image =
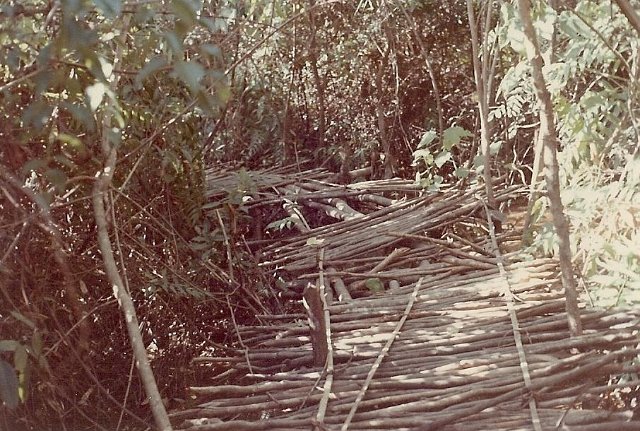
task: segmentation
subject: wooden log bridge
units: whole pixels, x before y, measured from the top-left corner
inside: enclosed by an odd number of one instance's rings
[[[212,201],[222,200],[225,192],[250,182],[252,193],[247,205],[251,214],[283,211],[297,233],[276,241],[263,240],[259,262],[275,281],[274,291],[282,301],[282,312],[258,316],[260,324],[236,327],[240,348],[235,356],[195,358],[198,363],[228,368],[203,386],[190,388],[196,400],[192,407],[171,413],[176,428],[194,430],[540,430],[640,430],[640,422],[632,407],[638,388],[639,310],[605,310],[582,306],[583,336],[569,336],[557,261],[550,258],[535,258],[511,250],[520,233],[507,216],[504,229],[493,236],[499,248],[495,250],[480,189],[421,191],[411,182],[401,180],[362,182],[343,187],[330,184],[329,174],[320,170],[298,173],[288,170],[244,173],[242,178],[234,174],[209,172],[209,188]],[[517,198],[521,189],[505,186],[496,196],[503,206]]]

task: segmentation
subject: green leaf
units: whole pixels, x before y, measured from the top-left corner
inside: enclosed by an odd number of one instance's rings
[[[85,148],[81,140],[76,136],[65,133],[58,133],[56,136],[57,139],[62,142],[70,146],[71,148],[76,149],[83,149]]]
[[[190,28],[195,24],[197,17],[196,15],[197,11],[196,6],[197,6],[194,2],[185,0],[173,0],[171,6],[172,10],[176,17],[180,20]]]
[[[433,142],[437,136],[437,132],[433,130],[429,130],[423,134],[422,138],[417,148],[420,149],[425,148]]]
[[[199,90],[196,96],[198,107],[210,115],[215,115],[220,105],[218,97],[216,95],[210,94],[207,91]]]
[[[23,403],[27,400],[28,394],[28,389],[31,377],[31,368],[27,362],[26,368],[18,374],[18,379],[19,383],[18,388],[18,394],[19,398]]]
[[[38,171],[43,168],[47,166],[48,162],[42,159],[32,159],[25,163],[25,164],[22,169],[23,173],[27,174],[36,171]]]
[[[177,75],[189,88],[193,93],[197,93],[200,87],[200,80],[205,74],[205,70],[203,66],[198,63],[194,61],[184,62],[186,61],[180,61],[175,64],[174,69]]]
[[[35,129],[40,130],[46,125],[50,117],[53,112],[53,107],[41,100],[37,100],[27,107],[27,108],[24,112],[22,118],[26,125],[32,125]]]
[[[457,126],[453,126],[446,129],[443,133],[443,148],[446,150],[451,150],[452,147],[459,144],[462,138],[467,137],[473,136],[472,133],[461,127]]]
[[[58,192],[64,192],[68,178],[65,172],[59,169],[49,169],[44,172],[46,177],[54,186]]]
[[[35,324],[30,320],[17,311],[11,311],[10,314],[17,320],[23,323],[33,329],[35,329]]]
[[[114,19],[119,16],[122,10],[122,5],[121,0],[93,0],[96,7],[102,11],[105,17],[112,19]]]
[[[222,52],[219,46],[211,44],[205,44],[200,47],[201,51],[216,58],[221,59],[222,59]]]
[[[307,239],[306,244],[306,245],[310,245],[314,246],[317,245],[321,245],[323,244],[325,240],[323,239],[319,239],[316,237],[311,237]]]
[[[105,84],[101,82],[98,82],[94,84],[89,86],[85,90],[86,98],[88,105],[93,112],[95,112],[102,102],[107,88]]]
[[[483,155],[479,154],[478,154],[474,157],[473,161],[473,165],[475,169],[476,173],[478,173],[478,174],[482,172],[484,168],[484,162],[485,160]]]
[[[18,379],[15,371],[13,367],[2,359],[0,359],[0,397],[5,404],[11,409],[17,408],[19,402],[18,391]]]
[[[65,101],[62,102],[62,107],[68,111],[76,121],[78,121],[89,131],[95,131],[95,121],[91,111],[88,106],[84,105],[78,105]]]
[[[157,56],[150,59],[143,67],[138,73],[135,78],[135,84],[137,88],[141,88],[142,84],[146,78],[155,72],[159,70],[167,65],[167,61],[165,57],[161,56]]]
[[[414,159],[414,163],[422,160],[428,166],[432,164],[434,160],[433,154],[432,154],[430,150],[426,149],[420,149],[415,151],[414,151],[413,155]]]
[[[22,373],[26,370],[28,359],[28,354],[26,348],[22,344],[18,344],[14,353],[14,367],[18,373]]]
[[[376,278],[370,278],[365,281],[365,286],[373,293],[379,293],[384,292],[384,286],[380,279]]]
[[[454,173],[457,178],[459,178],[463,179],[468,177],[470,171],[469,170],[469,169],[462,167],[460,167],[456,169]]]
[[[292,227],[294,223],[292,218],[291,217],[287,217],[287,218],[276,220],[268,224],[265,229],[266,231],[277,230],[279,231],[290,228]]]
[[[38,357],[42,355],[42,351],[43,343],[42,336],[39,331],[36,331],[32,337],[31,346],[34,357]]]
[[[178,36],[175,32],[169,31],[164,33],[164,35],[170,48],[173,53],[177,55],[181,55],[183,47],[182,38]]]
[[[144,24],[151,21],[155,15],[155,13],[152,8],[148,7],[144,7],[146,8],[139,8],[134,15],[134,23],[138,25],[143,24]]]
[[[0,352],[5,351],[15,351],[16,348],[18,344],[15,340],[0,340]]]
[[[435,165],[439,168],[441,168],[445,163],[451,159],[451,153],[448,151],[441,151],[437,156],[435,159]]]

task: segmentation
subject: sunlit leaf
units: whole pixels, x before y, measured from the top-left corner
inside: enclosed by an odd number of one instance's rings
[[[474,135],[462,127],[457,126],[453,126],[446,129],[443,133],[443,148],[446,150],[451,150],[453,146],[458,145],[463,137],[472,137]]]
[[[414,151],[413,156],[414,156],[414,160],[415,162],[420,161],[424,161],[424,163],[428,166],[432,164],[434,160],[433,154],[432,154],[430,150],[426,149],[421,149]]]
[[[420,149],[426,148],[429,145],[436,139],[437,135],[436,131],[432,130],[428,130],[430,131],[425,132],[422,137],[420,142],[419,143],[417,148]]]
[[[307,239],[306,244],[307,245],[321,245],[323,244],[325,240],[323,239],[319,239],[316,237],[311,237]]]
[[[97,82],[94,84],[89,86],[85,89],[85,93],[87,100],[88,105],[93,112],[95,112],[102,102],[107,88],[105,84],[101,82]]]
[[[451,153],[448,151],[443,151],[439,153],[435,159],[435,165],[439,168],[440,168],[447,162],[451,159]]]
[[[636,221],[634,216],[629,210],[625,209],[620,209],[619,213],[619,217],[625,227],[634,228],[636,227]]]

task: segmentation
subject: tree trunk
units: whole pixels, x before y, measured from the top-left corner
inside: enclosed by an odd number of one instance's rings
[[[525,44],[532,71],[532,75],[537,96],[540,106],[540,131],[544,152],[545,180],[550,201],[554,227],[559,239],[559,255],[562,283],[565,291],[569,330],[572,336],[581,335],[582,329],[578,305],[576,284],[573,272],[568,223],[565,216],[560,191],[559,168],[557,158],[558,137],[556,132],[552,101],[542,73],[543,62],[532,21],[529,0],[517,0],[526,38]]]

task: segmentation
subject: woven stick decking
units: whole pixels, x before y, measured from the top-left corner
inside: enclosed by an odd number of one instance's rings
[[[379,193],[381,200],[369,199],[364,216],[317,228],[263,249],[262,267],[287,279],[298,296],[303,292],[295,287],[320,278],[338,278],[359,298],[327,305],[333,365],[330,384],[325,386],[326,368],[315,365],[310,331],[302,305],[294,313],[263,318],[263,325],[238,328],[247,351],[228,358],[209,358],[210,362],[229,363],[236,379],[226,384],[191,388],[198,397],[198,406],[171,414],[176,425],[194,430],[338,430],[348,425],[348,430],[500,430],[533,429],[530,405],[535,405],[541,429],[594,430],[640,429],[631,412],[619,409],[622,388],[637,389],[640,311],[582,309],[583,336],[569,338],[557,262],[547,258],[523,261],[505,261],[502,275],[488,247],[488,234],[466,235],[457,230],[461,223],[476,223],[481,230],[482,204],[474,191],[422,195],[403,182],[351,186],[347,189]],[[384,292],[370,293],[362,283],[375,278],[385,286]],[[313,181],[314,199],[321,199],[322,188],[334,194],[336,188]],[[506,276],[513,294],[512,311],[515,316],[510,316],[504,289]],[[323,266],[333,268],[330,274],[318,267],[318,246],[323,247]],[[510,188],[497,196],[502,201],[519,191]],[[514,324],[520,335],[521,347],[515,347]],[[523,376],[522,358],[526,358],[527,385]],[[402,246],[398,259],[385,259]],[[407,301],[415,290],[415,299],[407,309]],[[409,199],[400,199],[402,193],[410,193]],[[351,196],[345,198],[358,208]],[[393,280],[400,286],[388,288]],[[497,237],[509,238],[509,231]],[[384,201],[393,195],[394,203]],[[281,178],[280,183],[293,184]]]

